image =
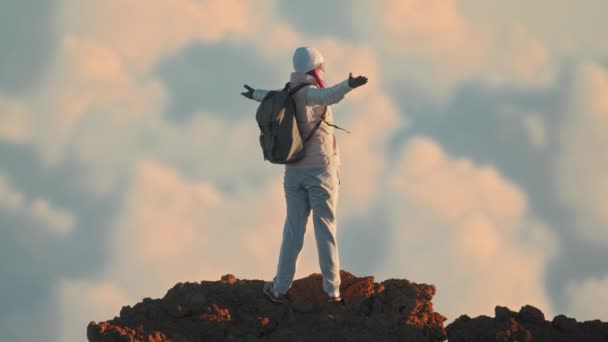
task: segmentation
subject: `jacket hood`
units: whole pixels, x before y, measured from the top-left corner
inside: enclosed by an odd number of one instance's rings
[[[305,72],[293,72],[292,74],[291,72],[290,82],[292,86],[295,86],[301,83],[310,83],[316,86],[318,86],[318,84],[314,76],[310,75]]]

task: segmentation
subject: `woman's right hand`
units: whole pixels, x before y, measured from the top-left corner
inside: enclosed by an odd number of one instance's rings
[[[348,85],[353,89],[363,85],[367,83],[368,82],[368,78],[363,76],[360,76],[353,78],[352,73],[349,74]]]
[[[245,92],[242,92],[241,94],[246,97],[250,99],[254,99],[253,98],[254,89],[246,84],[243,86],[249,91]]]

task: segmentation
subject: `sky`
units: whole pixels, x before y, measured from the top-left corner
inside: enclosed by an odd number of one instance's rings
[[[342,156],[338,233],[341,267],[359,276],[375,275],[376,281],[395,278],[437,285],[434,308],[452,321],[461,314],[493,316],[496,304],[516,310],[528,303],[541,309],[549,319],[561,313],[581,320],[608,319],[608,120],[608,25],[602,16],[608,9],[604,0],[585,0],[574,7],[570,1],[394,0],[363,1],[129,0],[0,0],[0,290],[3,308],[0,314],[0,341],[83,341],[88,322],[112,319],[123,305],[133,305],[146,297],[161,298],[176,282],[214,280],[229,272],[242,279],[271,279],[275,273],[285,212],[281,167],[264,162],[257,140],[256,104],[239,95],[245,83],[263,89],[281,88],[290,77],[292,52],[299,46],[314,46],[325,56],[325,82],[335,84],[352,74],[368,76],[370,83],[349,93],[333,110],[336,123],[353,133],[336,132]],[[319,272],[311,222],[295,278]]]

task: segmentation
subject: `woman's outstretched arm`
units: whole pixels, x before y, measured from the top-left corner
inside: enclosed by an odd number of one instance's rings
[[[306,98],[307,100],[307,105],[317,105],[328,106],[339,102],[343,99],[345,95],[353,89],[358,87],[367,83],[367,78],[363,76],[359,76],[353,79],[351,72],[348,79],[331,87],[323,88],[309,87]]]
[[[269,90],[259,89],[255,89],[253,93],[253,100],[258,101],[256,102],[261,102],[266,96],[270,91]]]

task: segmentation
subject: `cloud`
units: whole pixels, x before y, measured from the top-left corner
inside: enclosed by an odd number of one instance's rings
[[[452,83],[470,75],[483,64],[483,60],[490,42],[490,38],[488,32],[472,25],[461,15],[455,1],[430,1],[410,0],[404,1],[386,0],[381,3],[367,4],[367,12],[379,23],[373,29],[375,39],[371,43],[385,55],[385,76],[390,80],[400,79],[407,75],[410,80],[414,77],[417,83],[437,88],[445,82]]]
[[[527,133],[530,142],[532,146],[538,149],[542,149],[546,145],[547,141],[547,131],[546,126],[542,117],[540,113],[529,113],[522,119],[522,123]]]
[[[581,163],[569,157],[568,161],[561,159],[568,154],[581,156],[581,150],[568,152],[563,150],[562,129],[570,124],[564,122],[563,118],[569,116],[575,118],[581,109],[566,109],[571,101],[573,90],[571,72],[568,66],[559,79],[560,83],[547,89],[505,85],[496,88],[483,83],[473,83],[459,88],[449,105],[438,110],[435,106],[423,103],[413,96],[400,101],[400,108],[408,108],[414,124],[412,130],[418,133],[427,135],[438,141],[444,150],[451,156],[464,156],[473,160],[477,164],[492,164],[504,175],[526,190],[530,211],[543,220],[557,237],[562,241],[557,256],[546,265],[544,279],[547,293],[557,313],[564,308],[563,286],[571,280],[604,274],[606,270],[599,260],[603,260],[607,257],[604,241],[597,239],[590,245],[581,232],[581,224],[576,220],[572,206],[585,207],[584,203],[573,203],[566,207],[558,192],[556,176],[559,170],[557,161],[562,160],[564,166],[573,169],[582,169]],[[580,179],[563,175],[561,179],[574,187],[578,186]],[[590,147],[586,153],[602,150],[596,143],[590,143]],[[581,103],[589,98],[589,91],[581,91]],[[395,91],[394,99],[400,99],[404,91]],[[604,226],[589,227],[589,231],[600,230]],[[571,142],[580,138],[571,137]]]
[[[381,6],[374,6],[378,11],[377,15],[385,19],[378,24],[388,36],[387,40],[401,43],[388,47],[401,52],[407,51],[412,54],[421,53],[425,55],[433,55],[449,53],[462,53],[461,48],[474,42],[468,40],[475,34],[472,28],[461,15],[454,1],[428,1],[410,0],[404,1],[388,0]]]
[[[62,0],[60,7],[59,22],[61,27],[60,32],[71,34],[76,34],[112,50],[122,58],[128,67],[141,71],[145,71],[161,58],[169,55],[194,40],[209,41],[217,41],[233,34],[246,36],[252,33],[258,25],[259,19],[256,9],[250,2],[243,0],[205,0],[201,1],[185,0],[166,1],[156,0],[143,3],[137,0],[93,2],[86,3],[72,0]],[[135,14],[138,20],[133,20]]]
[[[39,197],[29,201],[24,194],[12,185],[8,177],[0,171],[0,207],[2,207],[10,213],[29,218],[46,227],[55,234],[64,235],[72,232],[75,225],[76,219],[74,215],[68,211],[54,206],[46,199]]]
[[[600,0],[587,1],[584,5],[574,8],[568,0],[537,0],[534,4],[521,0],[502,2],[482,2],[475,0],[459,0],[458,4],[464,16],[475,23],[491,25],[494,30],[500,31],[510,28],[516,21],[526,26],[534,35],[539,37],[550,50],[564,59],[604,58],[608,50],[608,45],[601,38],[601,33],[606,31],[608,26],[599,13],[603,13],[606,9],[606,3]],[[547,16],[547,9],[550,9],[552,16]]]
[[[42,198],[35,198],[30,205],[30,213],[37,220],[46,224],[50,227],[58,234],[65,234],[69,233],[73,230],[75,223],[75,217],[70,213],[60,209],[53,208],[51,204],[46,200]]]
[[[447,1],[435,0],[430,1],[412,0],[403,1],[385,0],[380,3],[360,4],[367,9],[359,16],[367,20],[370,16],[379,24],[369,28],[371,35],[368,43],[382,53],[382,72],[387,81],[392,84],[414,84],[415,88],[420,88],[439,104],[447,103],[456,87],[464,82],[478,80],[493,86],[508,84],[529,87],[546,87],[554,80],[554,69],[550,52],[543,44],[530,33],[527,27],[513,22],[506,33],[486,22],[474,21],[464,15],[458,2],[451,0]]]
[[[26,108],[21,113],[21,121],[29,125],[25,131],[29,132],[33,144],[40,150],[40,154],[47,167],[55,167],[65,160],[71,150],[83,160],[92,163],[98,161],[98,167],[90,171],[103,173],[111,172],[105,165],[125,161],[114,159],[125,155],[113,152],[122,149],[129,151],[130,145],[118,145],[131,137],[133,127],[148,119],[162,108],[164,95],[162,86],[155,80],[137,80],[126,71],[120,59],[113,52],[94,43],[75,36],[68,36],[63,41],[57,59],[44,83],[33,93],[20,99]],[[89,153],[92,145],[96,145],[97,153]],[[101,162],[100,155],[105,156]]]
[[[514,24],[505,37],[497,33],[495,35],[492,42],[493,46],[489,48],[484,57],[484,67],[481,78],[492,85],[504,84],[517,85],[524,87],[547,87],[553,84],[555,77],[555,71],[550,51],[543,43],[533,36],[527,27],[520,24]]]
[[[452,320],[464,313],[473,316],[492,313],[495,305],[505,305],[517,309],[527,303],[540,307],[548,315],[552,309],[544,291],[543,272],[548,259],[556,252],[556,241],[544,224],[529,213],[525,193],[517,186],[506,179],[492,166],[478,166],[468,159],[455,159],[446,154],[436,142],[427,137],[413,137],[403,148],[400,159],[388,181],[386,192],[390,193],[387,203],[394,233],[388,259],[383,271],[393,276],[404,276],[413,281],[434,283],[439,288],[435,303],[438,311]]]
[[[54,311],[53,315],[58,318],[58,327],[54,341],[63,341],[67,342],[80,341],[86,336],[86,327],[90,321],[104,321],[112,318],[118,315],[122,306],[133,305],[137,302],[125,294],[125,291],[112,282],[106,281],[96,281],[66,278],[57,282],[54,297],[56,302],[54,307],[48,309]]]
[[[31,119],[32,119],[31,114],[27,113],[25,105],[11,97],[3,96],[0,92],[0,139],[16,144],[20,144],[29,143],[31,140],[31,132],[30,130],[32,126]]]
[[[2,99],[0,126],[0,138],[17,144],[31,143],[36,146],[47,168],[56,168],[67,160],[75,160],[85,171],[86,186],[97,195],[109,195],[131,169],[133,156],[141,154],[147,142],[141,140],[151,126],[158,126],[168,97],[163,84],[157,79],[144,73],[159,59],[193,40],[216,41],[233,32],[248,33],[255,22],[255,12],[250,10],[246,1],[213,1],[195,2],[187,0],[172,2],[158,1],[145,3],[145,8],[137,1],[106,2],[97,4],[87,4],[65,0],[57,6],[58,19],[60,43],[47,73],[31,93]],[[132,21],[132,12],[139,12],[137,22]],[[172,21],[175,25],[157,25]]]
[[[580,281],[571,282],[566,288],[567,304],[567,316],[574,317],[579,321],[592,320],[600,319],[604,322],[608,320],[608,314],[606,310],[608,306],[608,276],[605,277],[591,278]]]
[[[8,178],[3,172],[0,172],[0,205],[6,209],[10,211],[22,210],[25,206],[25,196],[18,190],[13,187]]]
[[[192,185],[184,184],[175,172],[154,163],[143,161],[140,166],[135,181],[133,197],[127,200],[129,205],[126,209],[128,216],[127,221],[121,223],[124,234],[134,234],[128,237],[134,241],[134,256],[141,258],[140,262],[154,264],[164,260],[182,256],[182,252],[193,249],[196,243],[202,247],[208,243],[207,237],[196,234],[197,230],[209,217],[203,214],[216,210],[223,199],[220,193],[208,184]]]
[[[608,148],[608,99],[606,95],[608,91],[608,70],[596,64],[587,63],[581,65],[576,69],[572,86],[568,90],[563,122],[558,133],[558,157],[556,165],[555,182],[560,200],[574,212],[575,222],[573,226],[583,239],[594,244],[608,244],[608,231],[604,228],[608,226],[608,182],[606,176],[608,172],[608,155],[602,152]]]
[[[284,18],[296,30],[306,36],[312,36],[324,38],[330,37],[334,38],[338,38],[343,41],[348,41],[357,40],[360,36],[357,32],[360,28],[353,19],[357,7],[357,3],[352,0],[335,0],[331,2],[320,0],[310,0],[305,2],[292,2],[278,1],[276,5],[278,14],[277,17]]]
[[[164,116],[170,97],[164,83],[152,76],[137,76],[125,66],[121,57],[112,51],[92,41],[76,36],[69,36],[64,39],[60,54],[47,80],[35,94],[15,101],[11,108],[20,108],[17,104],[22,100],[26,105],[7,125],[16,122],[26,126],[13,133],[14,128],[0,129],[17,138],[23,132],[30,132],[31,141],[38,149],[45,165],[49,168],[57,167],[67,160],[74,161],[81,167],[87,188],[97,195],[106,196],[115,191],[131,172],[138,158],[152,157],[178,164],[182,168],[188,169],[193,177],[209,178],[220,183],[228,183],[246,171],[235,166],[240,164],[257,165],[246,172],[251,176],[263,174],[264,167],[257,144],[251,144],[257,137],[255,122],[249,117],[235,121],[220,119],[217,114],[199,111],[193,112],[187,120],[176,122]],[[229,149],[231,153],[217,154],[223,149]],[[204,66],[213,69],[213,64]]]
[[[113,224],[108,247],[109,258],[105,272],[106,278],[124,287],[132,297],[159,296],[177,281],[194,281],[218,279],[222,274],[231,273],[243,278],[250,277],[269,279],[274,275],[282,233],[285,211],[284,197],[280,180],[272,181],[257,189],[242,190],[230,195],[222,192],[208,182],[192,182],[185,179],[174,168],[151,160],[138,162],[132,187],[129,191],[122,210]],[[298,276],[318,271],[312,257],[301,256]],[[146,269],[145,275],[133,273],[133,269]]]
[[[254,139],[255,129],[247,129],[247,121],[239,120],[235,126],[215,119],[200,119],[193,116],[209,117],[215,115],[198,111],[191,115],[191,120],[175,124],[165,119],[164,113],[171,98],[165,84],[151,74],[147,75],[132,70],[128,49],[119,43],[113,44],[113,39],[129,37],[132,32],[110,33],[121,24],[96,27],[96,21],[114,11],[111,3],[99,5],[76,5],[61,11],[83,11],[82,19],[93,13],[100,16],[90,21],[74,23],[68,20],[66,32],[55,63],[44,83],[35,94],[18,100],[27,104],[23,121],[37,146],[47,167],[52,168],[67,160],[74,160],[82,167],[88,188],[98,195],[109,195],[131,173],[136,159],[150,157],[161,160],[179,163],[180,167],[188,166],[191,177],[197,172],[218,176],[212,180],[227,184],[229,177],[235,179],[241,173],[232,166],[258,157],[260,151],[233,132],[244,133]],[[381,93],[379,75],[378,58],[369,47],[344,44],[334,40],[320,40],[314,44],[323,47],[333,75],[341,75],[340,82],[352,71],[372,76],[372,83],[350,95],[356,105],[348,109],[350,117],[360,119],[351,123],[362,128],[357,140],[345,138],[346,151],[349,141],[356,146],[358,160],[370,159],[368,172],[360,175],[357,188],[371,195],[373,180],[381,171],[383,161],[377,157],[393,131],[400,128],[400,116],[389,98]],[[173,6],[188,8],[195,3],[182,1],[173,5],[148,4],[151,20],[164,11],[172,14]],[[224,136],[216,136],[216,141],[187,134],[199,134],[210,131],[202,127],[215,121]],[[239,160],[228,154],[221,157],[216,153],[221,144],[229,141],[235,147]],[[226,10],[225,5],[211,1],[196,4],[197,11],[206,5],[223,15]],[[153,50],[170,50],[173,44],[158,43]],[[202,158],[208,154],[215,162],[213,167]],[[138,45],[138,53],[146,52],[147,47]],[[371,111],[375,112],[373,122],[368,119]],[[246,4],[236,1],[237,9]],[[202,157],[198,160],[193,158],[193,152]],[[240,10],[234,10],[234,15],[241,15]],[[206,64],[202,66],[210,69],[214,66]],[[113,19],[122,22],[122,16]],[[217,40],[225,37],[218,33]],[[123,6],[136,6],[130,2]],[[230,31],[229,27],[217,31]],[[287,65],[291,58],[284,58]],[[253,174],[262,174],[254,169]]]
[[[241,96],[239,92],[244,91],[243,84],[248,84],[254,87],[268,87],[281,88],[288,80],[291,65],[290,56],[286,56],[282,62],[287,62],[283,69],[279,62],[279,58],[270,52],[271,58],[261,55],[261,48],[256,44],[235,44],[224,40],[216,43],[195,43],[181,50],[178,55],[163,59],[155,68],[155,72],[164,83],[170,96],[169,105],[165,112],[165,116],[177,121],[182,121],[202,112],[209,112],[228,120],[241,119],[247,119],[251,120],[255,113],[256,104]],[[282,35],[279,31],[273,29],[269,35]],[[284,48],[283,53],[287,51],[291,52],[292,46]],[[266,35],[264,39],[274,39]],[[271,48],[279,50],[276,45]]]

